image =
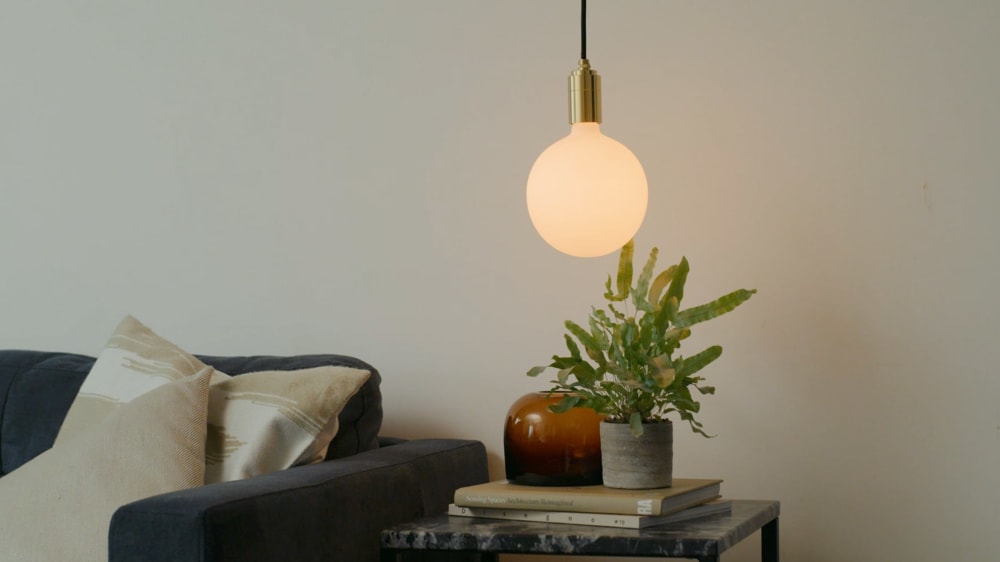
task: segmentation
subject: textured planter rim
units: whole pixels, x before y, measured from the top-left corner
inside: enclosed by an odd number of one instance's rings
[[[602,421],[600,426],[601,436],[602,466],[603,480],[606,487],[626,489],[642,489],[670,487],[672,483],[673,438],[673,424],[668,420],[660,422],[648,423],[643,424],[644,433],[638,438],[632,436],[630,424]]]

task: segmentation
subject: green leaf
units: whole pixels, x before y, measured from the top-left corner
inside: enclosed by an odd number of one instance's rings
[[[654,247],[651,251],[648,259],[641,271],[637,281],[635,290],[632,294],[633,302],[637,310],[652,312],[654,311],[653,305],[647,299],[649,287],[657,259],[658,252],[658,248]]]
[[[686,327],[715,318],[731,311],[755,294],[756,290],[739,289],[708,303],[679,312],[673,323],[679,327]]]
[[[611,300],[618,301],[623,301],[628,298],[633,278],[633,268],[632,261],[634,250],[634,240],[629,240],[622,248],[620,252],[619,263],[617,275],[617,295]]]
[[[570,333],[574,336],[588,349],[600,350],[602,348],[597,341],[584,329],[573,321],[567,320],[564,325]]]
[[[626,318],[625,314],[621,312],[611,304],[608,305],[609,310],[611,310],[617,320],[622,321]]]
[[[624,358],[621,352],[621,345],[616,346],[612,346],[609,350],[606,367],[608,371],[618,378],[623,379],[632,378],[633,373],[623,368],[625,365]]]
[[[695,386],[702,394],[714,395],[717,389],[713,386]]]
[[[605,367],[607,364],[607,360],[604,355],[603,351],[593,348],[587,347],[586,352],[589,358],[599,365],[601,367]]]
[[[607,335],[603,329],[598,324],[596,316],[589,316],[589,326],[591,330],[591,334],[596,342],[598,343],[598,349],[604,350],[607,349],[609,344]]]
[[[535,377],[545,371],[549,366],[537,366],[533,367],[527,372],[527,376],[531,377]]]
[[[616,335],[618,336],[619,340],[624,348],[631,348],[635,339],[636,325],[630,321],[620,325],[619,330],[616,330]]]
[[[664,339],[678,342],[685,339],[690,336],[691,332],[689,328],[683,328],[671,327],[664,335]]]
[[[679,369],[679,372],[682,377],[689,377],[702,369],[720,357],[722,353],[722,347],[717,345],[708,348],[692,356],[685,358],[682,365]]]
[[[639,322],[640,334],[640,345],[645,349],[649,349],[656,337],[657,332],[655,326],[655,315],[651,314],[644,314]]]
[[[612,321],[603,310],[597,309],[592,306],[592,316],[597,319],[602,326],[607,327],[613,326],[614,323]]]
[[[699,403],[694,400],[688,387],[682,385],[677,388],[674,403],[678,408],[683,418],[686,413],[689,417],[691,412],[697,412],[700,407]]]
[[[671,282],[676,272],[677,266],[672,264],[669,268],[661,272],[653,281],[649,289],[648,301],[659,311],[661,295],[666,287]],[[610,285],[610,276],[609,283]]]
[[[567,348],[570,352],[571,358],[577,361],[582,361],[582,360],[579,348],[575,342],[568,334],[564,334],[564,338],[566,343]]]
[[[576,359],[572,357],[568,357],[552,356],[552,363],[548,366],[557,369],[571,368],[583,359]]]
[[[614,293],[612,287],[612,278],[609,273],[607,280],[605,284],[606,290],[604,296],[607,300],[611,301],[615,299]]]
[[[580,402],[581,398],[575,395],[567,395],[561,399],[558,403],[552,405],[548,408],[554,413],[564,413],[574,407]]]
[[[681,262],[676,266],[676,270],[670,283],[669,287],[660,304],[661,307],[672,299],[676,299],[678,305],[682,301],[684,292],[684,287],[690,268],[686,257],[682,257]]]
[[[658,331],[666,333],[669,323],[675,319],[678,312],[679,302],[675,297],[668,297],[666,294],[661,301],[661,308],[656,314],[655,325]]]
[[[598,377],[596,371],[589,363],[581,362],[576,365],[572,368],[571,372],[577,379],[582,384],[589,386],[594,384]]]
[[[630,415],[629,422],[633,436],[637,438],[641,436],[644,432],[642,424],[642,415],[638,412],[634,412]]]

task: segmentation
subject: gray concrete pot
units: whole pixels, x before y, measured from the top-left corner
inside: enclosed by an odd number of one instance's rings
[[[612,423],[604,421],[600,425],[603,483],[606,487],[628,489],[640,489],[670,487],[672,483],[672,439],[673,435],[672,423],[668,421],[643,425],[644,431],[639,438],[634,437],[628,423]]]

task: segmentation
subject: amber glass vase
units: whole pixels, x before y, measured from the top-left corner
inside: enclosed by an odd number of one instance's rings
[[[504,431],[504,446],[506,477],[512,483],[526,485],[551,486],[570,486],[600,484],[602,479],[602,471],[600,441],[600,424],[602,417],[589,408],[574,408],[564,413],[553,413],[547,408],[563,398],[564,393],[535,392],[523,396],[513,403],[507,414]]]

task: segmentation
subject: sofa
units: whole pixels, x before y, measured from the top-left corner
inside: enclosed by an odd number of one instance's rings
[[[110,561],[269,561],[273,560],[362,562],[379,560],[379,532],[387,527],[446,509],[457,487],[488,481],[486,450],[481,442],[455,439],[395,439],[379,435],[383,414],[378,370],[360,359],[339,355],[220,357],[198,356],[204,363],[233,376],[255,371],[304,369],[328,364],[370,370],[371,376],[338,415],[340,427],[322,462],[294,467],[242,480],[204,485],[145,498],[119,507],[109,522],[108,549]],[[11,350],[0,351],[0,479],[51,447],[80,387],[96,358],[72,353]]]

